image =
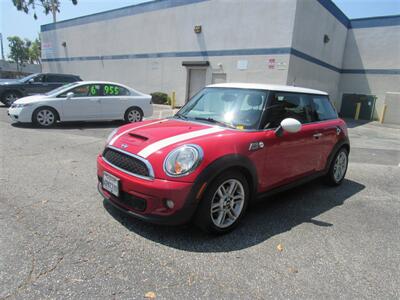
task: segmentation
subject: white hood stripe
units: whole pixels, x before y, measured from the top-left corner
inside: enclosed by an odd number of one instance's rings
[[[116,140],[122,136],[123,135],[129,132],[134,131],[137,129],[148,126],[155,124],[160,123],[167,121],[167,119],[162,119],[164,120],[159,120],[155,122],[153,122],[139,126],[135,127],[136,128],[131,128],[124,131],[112,138],[112,139],[109,144],[110,145],[112,146]]]
[[[194,131],[182,134],[167,138],[156,142],[146,147],[137,154],[143,158],[147,158],[148,156],[161,149],[176,143],[186,140],[199,137],[210,134],[220,132],[225,130],[222,128],[216,127],[212,127],[210,128],[204,129],[196,131]]]

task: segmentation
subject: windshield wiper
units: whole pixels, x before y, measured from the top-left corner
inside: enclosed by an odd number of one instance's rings
[[[206,117],[195,117],[194,119],[196,120],[205,121],[213,123],[227,127],[233,128],[236,129],[236,127],[231,124],[216,120],[210,117],[204,118]]]
[[[184,120],[187,120],[189,118],[181,114],[177,113],[173,116]]]

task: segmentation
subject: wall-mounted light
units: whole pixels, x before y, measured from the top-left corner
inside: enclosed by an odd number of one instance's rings
[[[200,34],[202,31],[202,26],[200,25],[195,25],[194,27],[194,31],[196,34]]]
[[[329,36],[326,34],[325,33],[323,40],[323,41],[325,44],[329,42],[330,40]]]
[[[66,45],[68,44],[64,41],[60,44],[64,47],[68,46]]]

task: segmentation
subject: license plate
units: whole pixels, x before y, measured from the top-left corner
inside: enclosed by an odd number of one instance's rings
[[[103,178],[102,182],[103,188],[117,197],[119,196],[119,178],[116,177],[106,172],[103,173]]]

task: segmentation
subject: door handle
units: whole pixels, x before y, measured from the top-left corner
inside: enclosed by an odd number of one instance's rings
[[[320,133],[316,133],[314,135],[313,133],[313,137],[316,139],[318,139],[324,134]]]
[[[100,99],[90,99],[90,101],[96,102],[100,102]]]

